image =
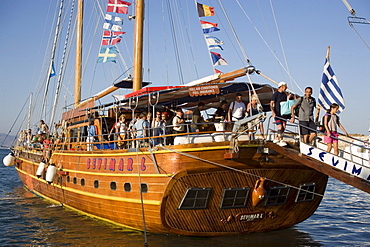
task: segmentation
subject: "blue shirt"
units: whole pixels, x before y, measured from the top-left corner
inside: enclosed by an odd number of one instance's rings
[[[137,131],[137,136],[135,137],[140,138],[144,137],[144,128],[149,128],[149,122],[147,120],[143,119],[139,119],[135,124],[134,127]]]
[[[96,130],[95,131],[95,126],[94,125],[90,125],[89,127],[88,125],[88,136],[95,136]]]

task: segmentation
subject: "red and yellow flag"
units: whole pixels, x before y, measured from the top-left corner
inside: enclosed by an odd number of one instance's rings
[[[214,7],[212,7],[198,3],[197,4],[197,8],[199,17],[210,16],[214,16]]]

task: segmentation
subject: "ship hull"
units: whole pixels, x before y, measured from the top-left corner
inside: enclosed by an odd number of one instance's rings
[[[45,198],[70,208],[109,222],[139,230],[144,230],[143,215],[148,232],[169,233],[193,236],[217,236],[269,231],[289,227],[306,219],[312,215],[320,204],[327,182],[327,176],[281,155],[277,154],[259,152],[260,145],[245,143],[240,145],[239,157],[225,159],[227,143],[215,143],[211,144],[193,144],[174,146],[169,148],[159,148],[150,152],[146,148],[134,153],[123,150],[89,152],[63,151],[54,151],[50,162],[56,165],[58,171],[52,183],[45,182],[45,174],[39,178],[35,175],[43,154],[31,154],[25,150],[16,152],[18,160],[17,170],[22,181],[29,190]],[[264,192],[263,197],[255,206],[252,200],[257,181],[261,178],[267,179],[262,188]],[[307,200],[297,201],[301,196],[300,186],[314,183],[314,195]],[[207,196],[190,196],[195,192]],[[227,193],[235,195],[228,198]],[[239,199],[238,193],[244,194]]]

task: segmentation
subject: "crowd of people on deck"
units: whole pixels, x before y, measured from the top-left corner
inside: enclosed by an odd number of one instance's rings
[[[312,95],[313,91],[311,87],[306,87],[303,97],[297,97],[287,92],[287,84],[281,81],[278,85],[278,90],[273,95],[270,103],[270,107],[277,126],[277,134],[273,142],[281,146],[286,146],[287,144],[283,140],[283,135],[286,128],[286,124],[289,118],[291,123],[295,122],[296,115],[298,115],[300,130],[300,132],[303,137],[302,142],[309,144],[314,144],[314,141],[317,136],[318,119],[314,119],[314,110],[317,106],[315,98]],[[324,141],[327,145],[327,152],[330,152],[334,147],[334,154],[338,156],[338,137],[337,126],[343,131],[346,136],[349,136],[347,132],[341,123],[337,114],[340,106],[336,103],[332,103],[322,119],[322,130],[324,133]],[[295,102],[290,107],[289,101]],[[287,112],[284,106],[288,105]]]
[[[175,134],[179,135],[190,132],[200,132],[204,130],[204,121],[201,112],[205,110],[205,103],[200,101],[192,113],[191,124],[189,119],[185,119],[183,110],[179,107],[174,110],[167,108],[163,111],[156,110],[154,117],[151,113],[142,112],[134,114],[132,120],[128,122],[125,114],[120,115],[112,127],[107,135],[107,140],[115,142],[117,147],[122,149],[130,146],[124,141],[128,139],[137,140],[135,146],[141,146],[137,143],[148,143],[147,137],[152,137],[151,141],[153,145],[164,144],[171,144],[174,138],[169,134]],[[290,123],[294,123],[297,117],[299,121],[300,131],[303,143],[313,144],[317,135],[318,119],[314,119],[314,111],[317,104],[315,99],[312,95],[313,91],[311,87],[306,87],[302,98],[287,92],[287,84],[281,81],[278,85],[278,89],[272,96],[270,103],[270,107],[277,129],[276,137],[273,142],[281,146],[287,145],[283,138],[287,123],[290,118]],[[236,93],[235,100],[228,104],[226,100],[221,101],[219,106],[214,113],[213,120],[215,124],[239,121],[247,116],[253,116],[262,112],[262,108],[257,96],[253,94],[250,99],[249,103],[246,105],[243,101],[241,93]],[[327,145],[327,152],[330,152],[334,147],[334,154],[338,155],[338,126],[347,137],[349,135],[341,123],[337,114],[339,108],[338,104],[333,103],[327,111],[323,118],[321,131],[325,132],[324,141]],[[19,137],[19,142],[26,147],[37,148],[45,148],[49,147],[51,143],[51,139],[48,125],[42,120],[40,120],[37,132],[33,135],[31,129],[21,131]],[[93,119],[91,119],[87,128],[87,133],[86,142],[88,151],[92,151],[97,140],[98,131]],[[249,136],[259,128],[263,140],[265,138],[263,124],[262,122],[254,126],[250,126]]]

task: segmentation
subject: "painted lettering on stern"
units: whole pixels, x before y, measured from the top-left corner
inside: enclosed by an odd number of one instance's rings
[[[124,169],[124,162],[123,158],[120,158],[118,169],[121,171],[125,170]]]
[[[103,169],[105,170],[109,169],[111,171],[116,171],[116,162],[118,171],[124,171],[125,160],[124,158],[120,158],[119,160],[114,158],[110,158],[108,162],[108,158],[103,158],[105,159],[99,158],[88,158],[86,161],[86,169],[99,170]],[[127,171],[134,171],[133,166],[134,162],[133,158],[127,158]],[[141,171],[146,171],[146,167],[147,168],[145,163],[146,161],[145,157],[142,157],[140,163],[140,167]]]
[[[141,170],[144,171],[146,170],[145,162],[145,158],[143,157],[142,156],[141,165]]]
[[[127,170],[129,171],[133,171],[133,159],[132,158],[128,158]]]

